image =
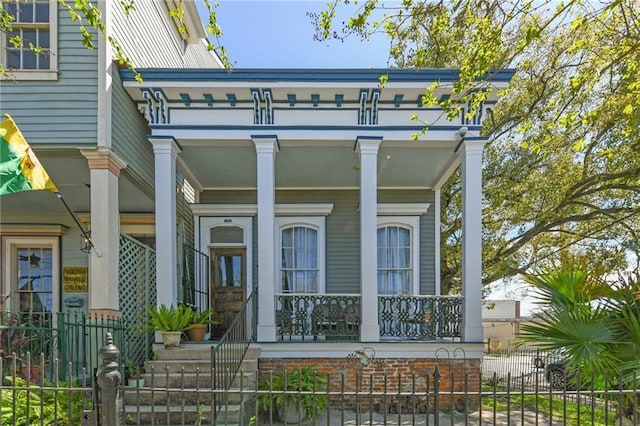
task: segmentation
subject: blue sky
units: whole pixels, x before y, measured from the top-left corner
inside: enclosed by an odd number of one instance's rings
[[[222,40],[235,67],[240,68],[387,68],[388,42],[383,35],[375,35],[371,41],[361,42],[359,38],[353,37],[342,43],[338,41],[320,42],[313,40],[314,30],[311,18],[306,15],[307,12],[319,12],[326,4],[326,0],[220,0],[220,6],[217,10],[217,17],[224,33]],[[339,16],[338,24],[347,16]],[[206,18],[204,9],[200,8],[202,16]]]

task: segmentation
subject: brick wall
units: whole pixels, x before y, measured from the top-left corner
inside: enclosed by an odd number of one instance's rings
[[[260,359],[259,364],[260,375],[264,378],[271,372],[275,373],[309,367],[328,378],[330,392],[341,392],[352,393],[344,399],[353,399],[354,392],[362,393],[373,405],[380,405],[381,400],[389,401],[390,406],[398,405],[401,399],[391,395],[398,392],[424,395],[423,400],[426,406],[423,411],[436,402],[433,398],[436,391],[439,397],[437,402],[443,407],[448,407],[453,400],[456,407],[460,407],[471,402],[475,404],[481,384],[480,367],[480,360],[397,359],[375,359],[369,366],[363,366],[357,358],[334,359],[330,358],[322,359],[303,358],[298,359]],[[388,397],[375,397],[386,393]],[[374,397],[366,396],[373,393]]]

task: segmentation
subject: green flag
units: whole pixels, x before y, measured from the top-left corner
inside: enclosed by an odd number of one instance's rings
[[[58,192],[56,187],[41,164],[18,128],[9,115],[5,113],[5,120],[0,123],[0,195],[10,194],[21,191],[39,190],[46,189],[54,192]]]

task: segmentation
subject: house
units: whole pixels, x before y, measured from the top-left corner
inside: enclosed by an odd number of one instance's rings
[[[0,286],[4,311],[38,314],[51,318],[59,312],[98,315],[127,314],[131,317],[155,301],[155,294],[140,294],[141,289],[152,288],[154,274],[143,275],[144,267],[152,267],[152,257],[143,257],[150,252],[141,242],[154,243],[154,152],[147,140],[148,125],[124,90],[114,60],[114,46],[94,31],[93,49],[84,48],[78,26],[60,3],[47,0],[3,0],[1,7],[15,17],[13,32],[45,49],[37,56],[27,47],[15,48],[6,40],[8,33],[0,32],[0,61],[8,72],[0,81],[0,113],[11,115],[59,190],[74,218],[52,191],[32,191],[3,195],[0,200],[1,269]],[[108,35],[118,40],[130,64],[137,67],[218,68],[222,66],[218,57],[207,49],[205,32],[194,2],[181,2],[185,13],[182,21],[172,17],[170,11],[178,1],[138,1],[127,16],[117,1],[100,2]],[[90,233],[91,246],[74,220]]]
[[[439,108],[423,107],[422,98],[425,88],[438,81],[436,97],[449,96],[458,71],[447,69],[246,69],[220,70],[147,68],[139,70],[144,80],[140,85],[129,70],[119,70],[124,87],[148,123],[155,159],[155,207],[158,303],[172,304],[183,299],[213,307],[223,326],[212,334],[222,332],[247,303],[257,304],[257,310],[247,309],[245,337],[261,348],[261,366],[293,366],[310,359],[327,369],[348,368],[339,363],[363,346],[380,358],[410,363],[447,357],[478,371],[483,351],[481,268],[482,151],[488,137],[480,134],[481,126],[497,100],[496,90],[471,119],[464,114],[450,122]],[[462,170],[463,234],[462,294],[457,296],[439,294],[440,188],[459,166]],[[178,260],[183,258],[183,198],[174,194],[192,193],[193,241],[197,260],[190,265]],[[506,87],[513,72],[505,69],[492,75],[491,83],[498,89]],[[193,270],[193,285],[183,286],[184,269]],[[430,124],[427,133],[415,141],[413,135],[422,131],[424,121]],[[380,85],[380,76],[386,76],[386,85]]]
[[[127,15],[112,1],[103,15],[139,73],[113,65],[111,46],[96,36],[97,49],[85,51],[76,28],[60,7],[48,6],[48,20],[28,25],[49,36],[51,55],[27,62],[28,50],[2,53],[21,60],[2,84],[3,112],[11,114],[63,195],[70,209],[90,231],[89,242],[55,195],[44,190],[1,197],[2,287],[10,310],[46,313],[67,312],[122,315],[130,321],[149,304],[191,303],[200,309],[212,307],[222,324],[210,330],[210,339],[218,339],[241,311],[246,324],[242,337],[261,349],[261,366],[297,365],[310,359],[328,369],[347,369],[346,358],[364,348],[369,355],[415,366],[446,359],[446,365],[478,373],[483,350],[481,303],[481,263],[482,153],[489,136],[481,135],[481,125],[497,101],[496,89],[471,118],[464,111],[451,122],[441,109],[422,105],[425,88],[438,81],[437,97],[449,96],[458,71],[449,69],[219,69],[219,60],[204,48],[204,35],[193,3],[186,2],[185,33],[168,13],[174,2],[136,2],[136,14]],[[463,230],[462,295],[440,295],[440,188],[459,166],[462,171]],[[490,83],[498,90],[507,86],[512,70],[493,72]],[[427,121],[428,132],[414,141]],[[156,247],[153,256],[141,241]]]
[[[521,302],[518,300],[484,300],[482,306],[482,316],[484,332],[484,338],[486,345],[486,349],[489,351],[512,348],[514,343],[518,336],[521,322]]]

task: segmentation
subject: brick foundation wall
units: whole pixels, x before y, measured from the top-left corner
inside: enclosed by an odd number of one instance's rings
[[[397,359],[377,359],[368,366],[363,366],[357,358],[336,359],[332,358],[294,358],[292,359],[259,359],[259,370],[261,377],[266,377],[271,372],[276,373],[310,367],[318,374],[327,375],[330,392],[356,392],[365,394],[365,399],[378,406],[384,398],[392,406],[403,403],[398,398],[368,397],[368,393],[384,393],[390,396],[398,391],[412,395],[423,396],[420,400],[428,407],[418,410],[423,412],[435,403],[433,396],[437,390],[440,408],[449,407],[453,401],[456,408],[464,407],[465,404],[476,404],[481,385],[480,360]],[[436,384],[436,365],[438,369],[439,379]],[[406,396],[406,400],[416,400]]]

